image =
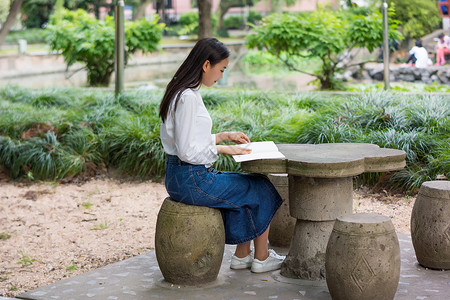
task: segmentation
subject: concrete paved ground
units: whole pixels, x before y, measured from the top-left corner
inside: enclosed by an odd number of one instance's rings
[[[243,299],[303,299],[326,300],[331,299],[325,280],[321,281],[309,281],[285,278],[278,271],[262,274],[254,274],[247,270],[234,271],[229,268],[229,265],[234,246],[226,246],[223,262],[218,279],[213,283],[207,286],[197,287],[186,287],[174,285],[165,282],[159,269],[154,251],[83,274],[54,283],[20,295],[19,299],[62,299],[66,300],[103,299],[109,300],[122,299],[218,299],[236,300]],[[395,300],[428,299],[439,300],[450,299],[450,270],[445,271],[429,270],[418,265],[415,256],[410,235],[399,234],[401,253],[401,273],[397,292],[395,296]],[[275,249],[280,253],[286,253],[288,249]]]

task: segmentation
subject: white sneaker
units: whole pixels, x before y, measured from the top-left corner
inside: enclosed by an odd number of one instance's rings
[[[281,268],[281,265],[285,258],[285,256],[278,255],[274,250],[270,249],[269,250],[269,255],[267,259],[263,261],[261,261],[255,258],[252,263],[251,267],[251,271],[255,273],[260,273],[277,270]]]
[[[247,256],[243,258],[240,258],[234,255],[233,255],[231,259],[231,263],[230,268],[233,269],[237,270],[240,269],[244,269],[251,268],[253,260],[253,254],[251,251],[250,254]]]

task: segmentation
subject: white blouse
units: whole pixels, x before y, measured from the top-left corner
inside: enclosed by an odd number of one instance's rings
[[[176,155],[183,161],[191,164],[211,166],[214,161],[218,159],[215,133],[211,134],[212,126],[212,120],[204,104],[198,89],[187,89],[182,92],[175,114],[174,109],[175,100],[171,102],[166,120],[161,124],[160,133],[162,144],[166,153],[170,155]]]

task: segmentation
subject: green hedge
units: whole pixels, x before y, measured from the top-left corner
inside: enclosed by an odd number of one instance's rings
[[[18,40],[22,39],[27,41],[28,44],[37,43],[46,43],[46,36],[45,31],[44,29],[32,28],[34,29],[18,30],[13,30],[9,32],[5,40],[5,43],[9,44],[13,44],[18,43]]]
[[[36,90],[9,86],[0,89],[0,163],[12,178],[28,177],[43,180],[56,180],[78,176],[92,176],[100,167],[115,167],[129,175],[145,178],[164,175],[164,153],[160,142],[158,110],[163,90],[153,91],[129,90],[116,100],[113,93],[92,89],[69,89],[65,88]],[[215,132],[236,130],[246,132],[253,141],[273,140],[277,143],[319,143],[362,142],[373,143],[383,147],[401,149],[406,152],[407,168],[391,173],[390,180],[382,183],[387,187],[398,187],[410,191],[419,187],[422,182],[435,179],[440,174],[450,177],[450,100],[448,96],[421,95],[412,96],[399,93],[373,92],[355,94],[351,97],[335,96],[323,93],[311,93],[285,94],[278,92],[214,89],[202,89],[202,95],[213,120]],[[240,166],[227,156],[221,156],[214,167],[227,170],[240,170]],[[364,174],[359,179],[365,184],[376,184],[381,174]]]

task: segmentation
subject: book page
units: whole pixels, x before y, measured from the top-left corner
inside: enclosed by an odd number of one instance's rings
[[[248,161],[252,160],[265,159],[283,159],[286,157],[282,153],[278,151],[278,148],[273,141],[266,141],[264,142],[255,142],[246,144],[242,144],[236,145],[245,148],[252,149],[252,153],[244,155],[232,155],[236,162]]]

